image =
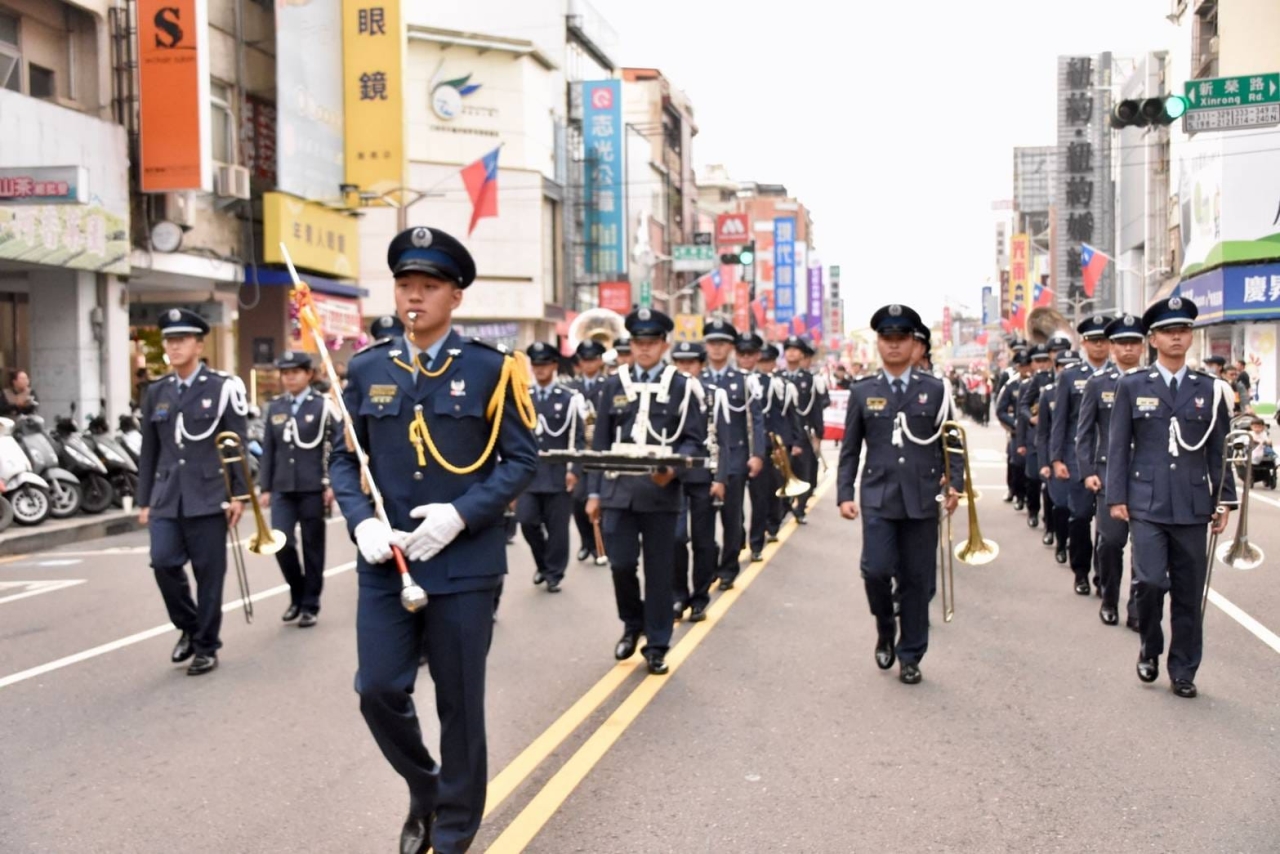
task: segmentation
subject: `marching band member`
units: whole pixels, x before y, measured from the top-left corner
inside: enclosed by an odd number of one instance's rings
[[[1099,505],[1097,523],[1099,536],[1097,547],[1102,603],[1099,614],[1104,625],[1117,625],[1119,593],[1123,572],[1124,550],[1129,538],[1129,526],[1125,521],[1112,518],[1107,508],[1105,490],[1109,434],[1117,386],[1122,375],[1136,369],[1141,361],[1145,336],[1140,321],[1131,314],[1109,322],[1104,332],[1111,345],[1111,367],[1095,372],[1088,380],[1082,395],[1075,443],[1080,475],[1084,485],[1094,496]],[[1138,628],[1136,606],[1131,583],[1126,625],[1134,631]]]
[[[765,451],[764,419],[759,400],[752,396],[747,386],[747,375],[728,363],[738,336],[736,328],[726,320],[709,320],[704,325],[704,342],[708,363],[701,376],[702,384],[709,390],[716,390],[714,416],[723,474],[712,486],[713,495],[721,501],[720,514],[723,542],[717,572],[720,590],[731,590],[740,570],[740,554],[746,543],[744,508],[747,481],[756,479],[762,470]]]
[[[1041,388],[1036,435],[1036,451],[1040,466],[1040,477],[1045,484],[1050,503],[1048,534],[1052,532],[1052,540],[1055,544],[1055,558],[1059,564],[1066,564],[1068,560],[1069,513],[1068,504],[1068,485],[1054,477],[1050,461],[1050,440],[1056,418],[1058,382],[1064,371],[1079,362],[1079,356],[1073,351],[1065,350],[1058,353],[1054,360],[1053,380]],[[1089,593],[1086,568],[1085,581],[1085,594]]]
[[[1077,332],[1081,337],[1082,361],[1061,373],[1055,385],[1055,412],[1049,446],[1053,480],[1066,483],[1067,491],[1069,562],[1076,579],[1076,592],[1086,596],[1089,591],[1089,576],[1094,564],[1094,547],[1092,525],[1096,496],[1085,487],[1079,468],[1076,446],[1079,416],[1084,390],[1090,377],[1111,367],[1109,360],[1110,343],[1105,330],[1113,318],[1103,315],[1094,315],[1077,324]],[[1100,582],[1095,576],[1095,584],[1100,592]]]
[[[607,378],[603,360],[605,349],[601,343],[593,340],[584,340],[579,343],[575,351],[579,373],[577,378],[567,384],[582,395],[591,418],[595,417]],[[585,476],[577,479],[577,484],[573,492],[573,518],[579,534],[580,547],[576,556],[578,561],[593,560],[600,566],[606,558],[596,554],[595,530],[585,511],[587,497]]]
[[[793,472],[799,479],[804,480],[804,475],[800,472],[805,447],[810,446],[805,428],[805,423],[798,410],[799,388],[778,363],[779,347],[771,342],[762,347],[757,367],[762,373],[775,378],[782,384],[783,392],[780,401],[779,416],[787,422],[791,440],[791,461]],[[789,499],[775,495],[768,503],[765,542],[775,542],[778,538],[778,532],[791,505]]]
[[[1018,413],[1016,439],[1018,452],[1025,460],[1027,524],[1032,528],[1039,526],[1042,497],[1041,467],[1038,459],[1035,438],[1040,408],[1038,398],[1041,388],[1053,381],[1052,358],[1046,346],[1040,343],[1029,350],[1029,357],[1033,373],[1021,388],[1018,400]],[[1047,545],[1052,543],[1052,526],[1047,524],[1044,541]]]
[[[516,515],[524,538],[532,552],[536,569],[532,580],[535,585],[545,582],[547,593],[558,593],[566,571],[570,549],[569,527],[575,489],[580,480],[575,466],[542,461],[533,480],[517,500]],[[536,341],[525,350],[531,362],[535,382],[532,393],[537,416],[536,433],[540,450],[580,450],[585,447],[584,432],[587,405],[581,393],[556,382],[559,354],[552,345]],[[594,532],[588,519],[589,538],[594,542]]]
[[[908,685],[921,682],[920,662],[927,651],[929,630],[928,609],[930,584],[935,571],[939,531],[938,488],[944,477],[942,424],[952,410],[942,381],[913,367],[913,331],[921,324],[917,313],[907,306],[894,304],[879,309],[871,318],[871,328],[876,332],[883,369],[879,376],[856,384],[850,391],[844,439],[841,445],[837,483],[839,510],[845,520],[863,519],[861,571],[870,608],[877,624],[876,664],[887,671],[897,658],[901,663],[899,680]],[[958,504],[958,489],[963,488],[963,459],[954,454],[943,509],[950,515]],[[866,465],[862,472],[862,507],[856,501],[855,485],[864,440],[867,446]],[[892,583],[896,579],[900,605],[901,638],[897,640]]]
[[[705,621],[710,599],[710,590],[716,576],[718,557],[715,524],[716,508],[712,493],[713,471],[705,468],[686,468],[678,472],[681,489],[681,504],[676,528],[673,570],[673,615],[676,620],[682,620],[686,610],[690,610],[690,621],[695,622]],[[701,343],[684,341],[672,348],[672,362],[688,380],[699,403],[708,411],[707,391],[698,378],[707,358]],[[690,550],[692,550],[692,585],[690,581]]]
[[[535,477],[538,465],[535,419],[522,365],[504,351],[452,331],[452,316],[477,273],[470,253],[454,237],[438,229],[417,226],[395,236],[387,250],[397,312],[407,330],[402,338],[383,338],[351,359],[344,398],[355,438],[368,455],[371,475],[382,495],[390,525],[377,517],[370,495],[363,490],[360,464],[344,433],[329,462],[334,491],[358,549],[357,672],[355,684],[363,716],[385,758],[409,786],[409,812],[401,831],[401,853],[467,851],[482,821],[488,776],[484,707],[486,660],[491,641],[496,591],[506,571],[504,511]],[[424,643],[440,718],[440,763],[425,748],[413,698],[420,648]],[[401,606],[402,583],[392,562],[393,547],[402,547],[412,577],[428,596],[424,609],[412,613]]]
[[[803,438],[795,432],[791,419],[786,414],[789,404],[787,382],[767,368],[776,360],[776,350],[768,344],[772,361],[764,361],[766,346],[757,332],[744,332],[739,335],[735,346],[737,366],[747,374],[747,383],[753,397],[759,403],[765,435],[765,444],[762,450],[763,472],[748,481],[751,504],[750,526],[748,536],[752,563],[761,561],[766,538],[776,539],[777,528],[769,526],[771,511],[780,502],[775,493],[783,486],[782,476],[772,460],[772,437],[777,436],[788,454],[799,455]]]
[[[647,642],[643,652],[651,674],[665,674],[670,670],[665,660],[673,627],[672,561],[681,488],[672,469],[664,467],[650,475],[610,476],[598,471],[588,472],[588,512],[593,520],[603,517],[604,540],[610,560],[618,611],[625,630],[613,653],[619,661],[633,656],[642,632]],[[624,324],[629,333],[634,364],[625,366],[607,382],[593,437],[593,450],[608,451],[618,443],[664,446],[685,457],[705,454],[706,418],[688,380],[673,366],[663,366],[661,360],[668,346],[667,336],[675,327],[671,319],[660,311],[644,308],[628,313]],[[645,580],[643,600],[637,574],[642,550]]]
[[[241,501],[229,501],[216,436],[223,431],[235,432],[244,443],[248,405],[240,379],[203,367],[200,358],[209,324],[193,311],[175,308],[163,313],[159,322],[165,354],[174,373],[150,384],[144,394],[141,417],[142,444],[138,476],[139,523],[150,528],[151,565],[172,623],[182,632],[170,656],[174,664],[194,658],[186,671],[193,676],[207,674],[218,666],[223,584],[226,572],[228,526],[235,527],[244,509]],[[239,465],[226,467],[234,494],[243,495],[248,488]],[[196,583],[196,602],[192,600],[184,565],[190,561]]]
[[[260,501],[263,507],[270,506],[272,528],[286,534],[285,546],[275,556],[290,591],[290,604],[281,618],[286,622],[297,620],[300,629],[316,625],[324,579],[326,544],[325,509],[333,499],[327,468],[328,451],[335,446],[343,425],[333,414],[332,405],[323,395],[314,392],[311,386],[314,373],[310,356],[302,351],[285,351],[276,363],[285,391],[268,405],[259,468]],[[301,530],[302,562],[299,558],[294,528]]]
[[[1007,463],[1006,480],[1009,487],[1008,499],[1014,503],[1014,510],[1023,511],[1026,500],[1027,484],[1024,455],[1019,452],[1016,439],[1019,396],[1026,380],[1030,377],[1032,367],[1025,348],[1013,356],[1016,374],[1005,382],[999,394],[996,406],[996,417],[1008,433],[1006,451]]]
[[[798,524],[807,524],[806,507],[815,487],[819,469],[815,440],[821,437],[820,425],[815,431],[815,412],[820,424],[822,410],[819,404],[821,396],[815,387],[813,375],[803,367],[804,357],[813,355],[812,345],[803,337],[792,335],[785,340],[783,348],[787,366],[785,377],[796,386],[798,398],[795,407],[805,438],[799,458],[794,461],[797,476],[811,485],[809,491],[796,498],[791,508]]]
[[[1150,370],[1130,372],[1119,380],[1111,421],[1105,491],[1112,518],[1129,522],[1133,542],[1136,597],[1141,642],[1136,671],[1141,682],[1152,683],[1159,677],[1159,656],[1165,651],[1162,622],[1165,594],[1170,594],[1171,628],[1168,669],[1174,694],[1185,699],[1197,696],[1195,677],[1203,652],[1201,604],[1206,578],[1206,525],[1219,534],[1227,527],[1231,507],[1237,502],[1233,473],[1222,465],[1230,419],[1227,392],[1214,377],[1187,368],[1186,357],[1198,308],[1193,301],[1176,296],[1155,302],[1144,314],[1141,323],[1158,355]]]

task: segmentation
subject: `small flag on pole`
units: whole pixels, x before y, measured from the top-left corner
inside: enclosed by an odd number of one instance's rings
[[[1081,249],[1080,260],[1083,277],[1083,289],[1086,297],[1092,297],[1109,261],[1111,260],[1109,256],[1085,243],[1081,243]]]
[[[703,295],[706,310],[710,312],[718,310],[724,301],[723,282],[722,271],[718,268],[699,277],[696,282],[700,287]]]
[[[473,231],[478,221],[485,217],[498,217],[498,206],[497,187],[499,147],[463,169],[461,174],[473,206],[473,211],[468,230],[468,237]]]

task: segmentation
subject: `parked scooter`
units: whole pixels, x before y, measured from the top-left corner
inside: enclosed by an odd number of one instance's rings
[[[87,514],[97,514],[106,510],[112,503],[113,489],[107,476],[107,468],[78,428],[74,420],[76,406],[74,401],[71,406],[72,417],[56,417],[55,422],[55,434],[58,444],[60,463],[80,479],[82,495],[81,510]]]
[[[31,462],[13,435],[15,422],[8,418],[0,418],[0,489],[3,493],[4,505],[0,505],[0,531],[12,521],[24,526],[39,524],[49,516],[51,508],[48,481],[33,472]]]
[[[101,413],[90,419],[85,437],[93,447],[107,469],[107,476],[113,490],[113,504],[118,507],[123,507],[123,498],[136,496],[138,483],[138,471],[136,463],[120,439],[110,435],[108,422],[104,414]]]
[[[36,415],[23,415],[15,421],[14,435],[29,459],[34,472],[44,478],[49,484],[50,515],[56,518],[67,518],[79,512],[82,501],[82,488],[79,480],[72,472],[60,467],[58,445],[50,433],[46,430],[43,417]]]
[[[117,429],[120,442],[136,465],[140,459],[142,443],[142,437],[137,409],[131,407],[131,413],[119,415]]]

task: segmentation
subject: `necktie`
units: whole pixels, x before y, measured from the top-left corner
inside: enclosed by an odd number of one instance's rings
[[[1170,384],[1170,388],[1172,395],[1176,398],[1177,393],[1178,389],[1178,381],[1176,376],[1171,378]]]
[[[895,399],[901,399],[904,390],[903,387],[903,381],[900,379],[894,379],[892,383]]]

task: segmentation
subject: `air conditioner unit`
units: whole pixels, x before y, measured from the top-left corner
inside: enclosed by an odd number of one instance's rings
[[[164,211],[163,218],[187,229],[194,228],[197,220],[197,212],[196,197],[194,192],[177,192],[164,194]]]
[[[245,167],[234,165],[220,165],[216,167],[214,186],[214,192],[217,197],[249,200],[251,194],[249,173]]]

